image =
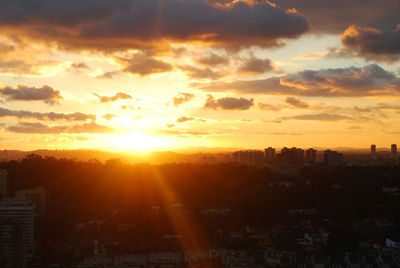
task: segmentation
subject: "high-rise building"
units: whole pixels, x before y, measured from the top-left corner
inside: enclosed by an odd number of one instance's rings
[[[34,255],[34,206],[25,201],[11,199],[0,201],[0,264],[5,268],[25,268]]]
[[[306,157],[305,158],[306,162],[308,162],[310,164],[315,164],[317,159],[317,153],[315,149],[311,148],[310,148],[308,149],[307,149],[305,153]]]
[[[20,190],[15,192],[15,195],[16,199],[21,200],[30,201],[35,207],[35,215],[36,215],[43,219],[45,217],[46,213],[46,195],[45,191],[43,187],[37,187],[33,188]]]
[[[391,156],[395,158],[397,157],[397,144],[392,144],[391,147]]]
[[[374,158],[376,158],[376,146],[377,145],[373,144],[371,146],[371,156]]]
[[[284,147],[283,149],[282,147],[281,153],[277,155],[277,160],[281,163],[287,163],[296,165],[300,165],[304,163],[304,150],[294,147],[290,148]]]
[[[248,150],[244,151],[240,151],[234,152],[232,157],[234,161],[245,165],[254,166],[262,166],[264,163],[264,153],[263,151],[255,150]]]
[[[10,217],[5,219],[0,219],[0,262],[4,268],[12,268],[16,267],[19,268],[26,267],[26,263],[23,257],[25,253],[24,250],[24,225],[19,221]]]
[[[0,196],[7,196],[7,186],[8,188],[7,182],[7,178],[8,174],[6,170],[0,169]]]
[[[325,151],[324,152],[324,163],[328,166],[338,166],[343,164],[343,154],[339,153],[336,151],[327,150]]]
[[[266,163],[270,163],[274,162],[275,158],[275,149],[271,147],[269,147],[265,149],[265,159]]]

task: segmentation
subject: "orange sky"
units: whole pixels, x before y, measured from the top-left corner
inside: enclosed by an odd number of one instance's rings
[[[0,139],[3,149],[72,149],[83,148],[142,151],[194,147],[261,148],[269,146],[328,147],[367,147],[374,142],[379,148],[400,142],[400,4],[397,0],[373,1],[348,1],[340,0],[331,2],[311,0],[275,1],[170,0],[158,1],[39,0],[32,4],[27,0],[0,2]]]

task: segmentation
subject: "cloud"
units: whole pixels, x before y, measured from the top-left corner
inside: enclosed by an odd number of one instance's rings
[[[268,72],[276,72],[277,68],[275,67],[270,59],[261,59],[253,57],[251,57],[251,58],[243,60],[243,64],[241,66],[238,70],[238,72],[242,74],[253,75],[260,74]]]
[[[205,85],[199,87],[202,91],[215,92],[232,91],[241,93],[252,94],[283,95],[288,95],[318,97],[352,97],[396,94],[400,93],[400,78],[393,73],[385,70],[376,64],[372,64],[364,67],[354,67],[331,69],[311,70],[307,70],[282,76],[256,80],[238,80],[231,82],[218,82]]]
[[[55,60],[50,50],[36,45],[32,45],[32,42],[23,42],[19,36],[7,37],[5,31],[1,31],[1,25],[0,27],[0,73],[7,75],[18,76],[22,75],[27,76],[48,76],[53,74],[66,68],[65,63],[59,60]]]
[[[122,99],[132,99],[132,96],[126,93],[122,92],[118,92],[113,96],[102,96],[95,93],[92,93],[99,98],[102,103],[111,102],[113,102]]]
[[[131,105],[121,105],[120,108],[126,110],[124,109],[138,110],[136,109],[140,110],[140,107],[136,108]]]
[[[298,56],[292,59],[296,60],[316,60],[330,56],[330,53],[328,52],[318,52],[316,53],[306,54]]]
[[[388,111],[394,113],[400,113],[400,105],[397,103],[376,103],[378,104],[367,106],[363,106],[361,107],[355,106],[350,109],[358,113],[366,113],[368,114],[386,118],[388,117],[384,112]]]
[[[107,120],[110,120],[116,117],[118,117],[118,115],[110,113],[106,113],[108,114],[103,114],[105,115],[101,116]]]
[[[45,85],[39,88],[26,86],[27,85],[19,85],[15,88],[8,86],[0,87],[0,96],[4,97],[6,100],[13,101],[42,101],[48,104],[54,104],[59,102],[62,98],[60,91],[56,90],[49,86]]]
[[[176,122],[179,123],[181,123],[195,120],[195,119],[194,117],[190,117],[182,116],[178,118],[177,118]]]
[[[0,55],[4,55],[15,50],[15,46],[13,45],[8,44],[4,43],[0,40]]]
[[[118,71],[111,71],[105,72],[102,74],[98,76],[95,77],[97,78],[102,78],[109,79],[113,78],[118,75],[121,74],[121,71],[117,70]]]
[[[158,133],[163,135],[178,136],[184,137],[191,136],[207,136],[212,135],[214,134],[206,131],[198,131],[194,130],[190,131],[186,130],[173,130],[167,129],[169,130],[159,130],[157,131]]]
[[[383,29],[393,29],[393,26],[399,23],[400,3],[398,0],[386,0],[383,2],[379,0],[337,0],[333,1],[315,0],[273,0],[277,5],[286,8],[295,8],[306,17],[314,31],[330,33],[339,33],[352,24],[364,25],[369,27],[374,26]]]
[[[174,105],[177,107],[181,105],[190,101],[195,98],[195,95],[194,95],[190,93],[180,93],[174,97],[173,100]]]
[[[94,122],[82,124],[82,125],[67,126],[61,125],[63,126],[48,126],[41,123],[21,122],[16,125],[7,127],[8,131],[17,133],[34,134],[49,134],[72,133],[109,133],[114,132],[112,128],[106,126],[100,125]]]
[[[6,74],[17,75],[43,76],[48,75],[49,69],[55,69],[62,64],[58,61],[49,61],[51,60],[45,61],[37,60],[27,61],[19,59],[22,55],[18,55],[19,58],[8,59],[0,59],[0,73]]]
[[[143,76],[149,75],[155,73],[161,73],[170,71],[173,69],[172,65],[161,60],[155,58],[144,53],[135,53],[132,57],[128,58],[118,58],[118,60],[125,66],[122,71],[133,74],[137,74]]]
[[[205,105],[204,103],[204,108],[218,109],[219,108],[225,110],[246,110],[250,109],[253,105],[255,100],[251,99],[239,98],[230,97],[226,97],[218,99],[215,99],[212,95],[208,95],[207,98]]]
[[[301,120],[320,121],[335,121],[350,120],[354,120],[353,118],[343,115],[338,114],[324,113],[320,113],[318,114],[307,114],[291,116],[281,117],[280,116],[279,120]]]
[[[187,65],[183,65],[185,66],[179,66],[180,70],[181,70],[187,74],[191,79],[208,79],[213,80],[217,79],[221,77],[221,75],[209,68],[198,68],[193,66]]]
[[[400,113],[400,104],[394,104],[382,103],[378,103],[374,108],[381,110],[391,110],[397,113]]]
[[[229,63],[229,58],[227,57],[221,56],[214,53],[210,53],[210,55],[198,59],[195,61],[199,64],[203,64],[202,65],[214,67],[220,65],[224,65]]]
[[[382,31],[375,28],[361,27],[356,25],[352,25],[347,28],[341,36],[341,41],[344,46],[354,52],[359,56],[363,57],[367,59],[380,60],[392,62],[399,60],[400,56],[400,27],[393,31]]]
[[[293,107],[298,108],[308,108],[309,106],[309,104],[293,97],[287,97],[286,102],[288,104]]]
[[[267,134],[270,135],[286,135],[299,136],[303,134],[298,133],[293,133],[277,132],[271,132]]]
[[[23,122],[21,122],[17,125],[7,127],[8,131],[18,133],[22,133],[29,134],[27,133],[44,134],[57,134],[62,133],[66,131],[68,127],[64,126],[54,126],[50,127],[45,125],[41,123]]]
[[[76,63],[72,63],[70,66],[70,68],[75,70],[90,69],[90,68],[86,63],[82,62],[75,62]]]
[[[264,103],[258,103],[259,108],[260,110],[269,111],[277,111],[282,110],[283,107],[280,105],[276,105]]]
[[[351,130],[355,130],[364,129],[362,127],[358,126],[350,125],[352,126],[349,126],[345,129]]]
[[[35,112],[20,110],[19,111],[6,109],[0,107],[0,117],[7,117],[28,118],[42,120],[46,120],[53,121],[58,120],[79,121],[94,120],[96,119],[96,115],[90,114],[86,114],[78,112],[72,113],[61,113],[49,112],[47,113]]]
[[[357,106],[354,106],[354,109],[355,111],[363,113],[364,112],[370,112],[373,110],[370,108],[361,108]]]
[[[87,123],[80,125],[75,125],[71,127],[69,127],[67,132],[70,133],[109,133],[113,132],[113,129],[107,126],[101,125],[98,124],[94,122],[89,122],[91,123]]]
[[[200,0],[169,0],[165,1],[151,0],[142,1],[132,0],[121,0],[107,1],[89,0],[85,1],[77,0],[38,0],[33,3],[29,0],[0,1],[0,27],[5,28],[14,35],[25,36],[39,40],[56,42],[63,48],[107,50],[119,50],[157,46],[162,45],[163,41],[174,42],[202,41],[225,46],[248,46],[252,45],[267,46],[276,46],[281,38],[295,38],[308,31],[308,25],[306,19],[298,13],[291,12],[262,1],[251,6],[243,2],[234,3],[228,8],[219,8]]]

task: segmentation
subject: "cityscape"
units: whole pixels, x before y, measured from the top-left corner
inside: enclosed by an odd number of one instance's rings
[[[101,162],[97,160],[81,161],[31,154],[22,159],[2,161],[0,173],[0,260],[4,267],[73,267],[84,268],[107,267],[344,267],[396,267],[400,262],[400,217],[394,211],[400,207],[400,179],[399,157],[396,144],[392,144],[390,150],[382,150],[371,144],[370,152],[357,155],[358,162],[342,153],[332,150],[301,149],[283,147],[278,154],[274,148],[269,147],[264,150],[243,150],[200,157],[195,162],[167,163],[158,166],[124,163],[117,159]],[[101,189],[92,185],[89,191],[84,186],[94,179],[101,185]],[[122,193],[120,187],[128,189]],[[119,186],[113,189],[114,182]],[[74,200],[65,197],[72,195]]]
[[[0,268],[390,268],[400,268],[400,128],[400,0],[0,0]]]
[[[332,167],[345,165],[343,154],[332,150],[323,150],[323,160],[318,160],[316,149],[311,148],[304,150],[303,149],[294,147],[290,148],[284,147],[279,154],[275,152],[275,148],[267,147],[264,152],[259,150],[247,150],[234,152],[231,159],[235,162],[247,165],[262,166],[266,165],[270,166],[286,164],[290,164],[295,166],[308,165],[315,165],[318,161],[322,161],[326,165]],[[389,153],[382,153],[378,155],[376,145],[372,144],[369,158],[364,159],[364,164],[370,165],[399,167],[399,158],[397,152],[397,144],[392,144]]]

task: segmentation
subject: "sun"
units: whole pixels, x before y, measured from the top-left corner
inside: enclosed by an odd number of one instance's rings
[[[131,132],[127,134],[122,134],[112,135],[108,138],[110,147],[120,151],[133,151],[144,152],[151,151],[163,148],[171,147],[171,145],[164,137],[158,136],[153,136],[145,133],[139,132]]]

